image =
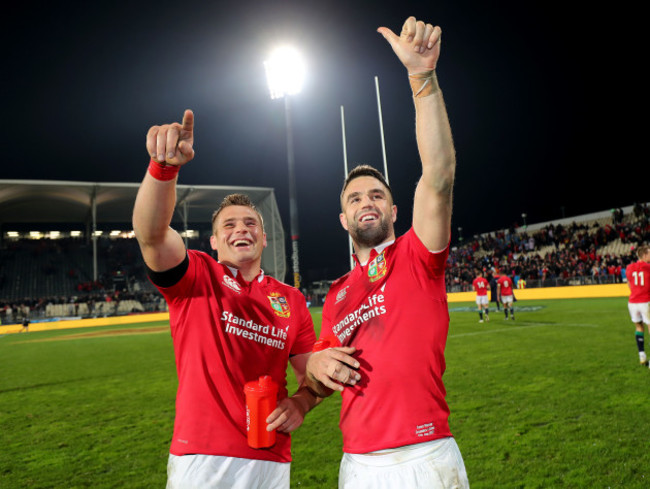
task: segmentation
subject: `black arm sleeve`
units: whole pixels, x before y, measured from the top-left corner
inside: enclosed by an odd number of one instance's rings
[[[152,282],[159,287],[169,287],[174,285],[180,281],[188,269],[189,265],[189,257],[186,253],[184,260],[178,265],[166,271],[158,272],[151,269],[145,264],[147,274]]]

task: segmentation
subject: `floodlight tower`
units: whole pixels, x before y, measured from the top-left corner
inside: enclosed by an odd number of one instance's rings
[[[299,233],[298,228],[298,212],[296,195],[295,168],[290,102],[290,96],[300,92],[305,74],[305,65],[299,53],[291,47],[280,47],[273,51],[268,60],[264,63],[266,71],[268,85],[272,99],[284,98],[287,141],[287,154],[289,185],[290,213],[290,225],[292,248],[292,267],[295,287],[300,289],[300,280],[298,246]]]

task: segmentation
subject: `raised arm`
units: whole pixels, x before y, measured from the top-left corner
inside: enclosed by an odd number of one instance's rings
[[[194,157],[193,142],[193,128],[194,120],[192,111],[186,110],[183,117],[183,122],[151,127],[147,135],[146,146],[152,161],[137,194],[133,214],[133,226],[145,263],[155,271],[165,271],[181,263],[185,257],[186,252],[184,243],[180,235],[170,227],[176,201],[176,184],[178,168],[188,162]]]
[[[435,71],[440,54],[441,44],[441,28],[418,20],[410,16],[405,22],[399,37],[385,26],[377,29],[390,44],[393,50],[407,70],[414,97],[416,116],[416,138],[422,165],[422,176],[416,188],[413,215],[413,226],[417,235],[429,250],[436,251],[444,249],[448,244],[450,237],[452,206],[452,194],[456,163],[455,152],[448,118],[441,90],[438,84]]]

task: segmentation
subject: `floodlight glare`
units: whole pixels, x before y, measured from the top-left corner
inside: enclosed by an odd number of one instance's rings
[[[271,54],[270,58],[264,63],[266,72],[268,85],[272,99],[282,98],[286,95],[291,95],[300,92],[305,75],[305,64],[300,54],[293,48],[287,46],[283,46],[275,49]]]
[[[270,58],[264,62],[271,99],[284,98],[285,112],[285,119],[287,131],[287,156],[289,183],[290,212],[292,248],[292,258],[294,281],[294,287],[300,290],[300,281],[298,247],[298,216],[295,177],[295,167],[291,118],[290,99],[289,95],[294,95],[301,90],[305,72],[305,65],[301,56],[296,50],[287,46],[276,48],[272,53]]]

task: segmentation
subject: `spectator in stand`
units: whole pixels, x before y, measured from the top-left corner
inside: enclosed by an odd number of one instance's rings
[[[29,327],[30,321],[28,316],[24,316],[22,322],[22,328],[20,332],[27,332],[29,331]]]
[[[597,264],[595,263],[594,263],[591,269],[591,273],[592,277],[594,283],[600,283],[600,270]]]
[[[497,281],[497,293],[498,299],[502,304],[504,308],[505,318],[507,321],[509,318],[509,311],[511,320],[515,320],[513,303],[514,299],[513,288],[513,284],[512,280],[508,275],[507,270]]]
[[[487,294],[489,287],[489,283],[484,276],[484,272],[479,268],[477,271],[477,277],[473,281],[472,285],[476,294],[476,302],[480,319],[479,322],[481,323],[485,322],[483,317],[485,313],[485,320],[489,323],[489,303]]]
[[[644,322],[650,335],[650,246],[646,245],[638,246],[637,253],[638,261],[627,266],[626,273],[631,294],[628,303],[628,307],[632,322],[636,325],[635,337],[640,361],[641,365],[648,365],[648,359],[644,347]]]

